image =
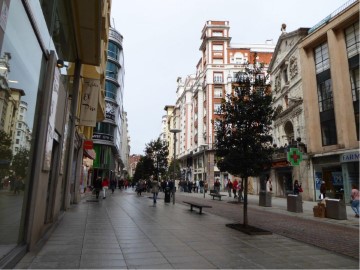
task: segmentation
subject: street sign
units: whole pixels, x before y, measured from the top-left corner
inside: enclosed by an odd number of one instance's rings
[[[290,148],[290,150],[287,154],[287,159],[292,165],[293,166],[298,166],[302,160],[302,154],[298,148]]]

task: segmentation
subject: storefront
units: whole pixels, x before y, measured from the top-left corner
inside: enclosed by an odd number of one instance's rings
[[[326,196],[330,198],[344,199],[347,204],[350,200],[351,184],[359,182],[359,152],[350,152],[346,153],[328,156],[318,157],[313,158],[314,177],[315,193],[315,198],[319,200],[321,182],[324,181],[326,188]]]
[[[285,197],[289,194],[293,194],[293,167],[288,164],[290,163],[286,160],[280,160],[272,163],[272,169],[274,176],[273,178],[271,175],[272,179],[275,178],[275,182],[273,179],[273,191],[276,195],[274,196]],[[265,184],[262,180],[262,189],[264,189],[263,185]]]
[[[344,184],[344,194],[345,202],[349,204],[352,185],[352,184],[356,184],[358,187],[359,183],[359,152],[358,151],[356,152],[345,153],[341,155],[340,156],[340,160],[342,171],[342,178],[345,179]]]

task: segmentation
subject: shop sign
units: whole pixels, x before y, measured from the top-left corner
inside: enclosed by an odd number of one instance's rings
[[[299,150],[298,148],[290,148],[290,150],[287,154],[287,160],[294,166],[298,166],[302,160],[302,154]]]
[[[99,97],[100,88],[100,80],[85,78],[87,79],[84,79],[83,87],[83,91],[81,99],[81,108],[79,125],[86,126],[94,127],[96,126],[97,118],[97,109]]]
[[[342,154],[340,157],[340,161],[341,163],[352,162],[359,161],[359,154],[360,156],[359,152],[354,152],[350,153]]]
[[[288,161],[285,160],[281,161],[273,162],[272,165],[273,168],[285,167],[289,166],[289,165]]]
[[[93,139],[98,140],[110,141],[113,142],[113,136],[105,134],[101,134],[95,133],[93,135]]]

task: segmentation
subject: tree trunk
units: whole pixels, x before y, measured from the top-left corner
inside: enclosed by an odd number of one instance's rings
[[[243,225],[246,226],[248,225],[247,207],[247,201],[248,185],[248,177],[245,177],[244,179],[245,184],[243,189],[244,195],[244,201],[243,218]]]

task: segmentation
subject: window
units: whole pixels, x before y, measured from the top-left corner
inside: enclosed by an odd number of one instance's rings
[[[18,123],[18,128],[22,128],[22,123]]]
[[[21,131],[17,131],[17,136],[20,136],[21,135]]]
[[[18,147],[15,147],[15,153],[17,153],[19,149]]]
[[[349,27],[345,30],[346,42],[346,43],[348,58],[350,58],[360,53],[359,30],[359,22],[356,22],[356,23]]]
[[[113,58],[119,60],[120,50],[119,46],[115,43],[113,41],[109,41],[108,50],[108,56]]]
[[[215,103],[214,106],[214,114],[220,114],[221,104],[219,103]]]
[[[214,82],[217,83],[222,83],[223,81],[223,74],[221,73],[214,73]]]
[[[221,44],[214,44],[213,46],[213,50],[216,51],[223,51],[223,45]]]
[[[287,82],[288,84],[288,77],[287,66],[284,67],[282,73],[283,71],[283,79],[286,85]]]
[[[332,84],[328,51],[328,47],[327,42],[315,48],[314,52],[316,69],[317,89],[320,120],[321,133],[322,139],[322,145],[324,146],[337,144],[337,134],[333,101]]]
[[[359,76],[359,55],[360,51],[359,36],[359,22],[352,25],[345,30],[345,35],[347,51],[350,78],[351,82],[351,86],[353,105],[354,111],[355,121],[357,136],[357,140],[359,140],[359,94],[360,86],[359,88],[360,83]]]
[[[212,36],[216,37],[220,37],[223,36],[223,31],[213,31],[212,34]]]
[[[19,139],[16,139],[16,144],[19,144]]]
[[[116,64],[109,61],[107,61],[106,70],[106,76],[114,79],[117,80],[119,71],[119,68],[117,64],[116,66]]]
[[[315,48],[315,57],[316,73],[318,74],[330,68],[329,57],[328,51],[328,47],[327,43],[325,43]]]
[[[106,97],[116,100],[117,94],[117,89],[118,89],[116,85],[113,83],[109,81],[106,81],[105,84],[105,93]]]
[[[220,98],[222,97],[223,89],[220,87],[215,87],[214,92],[214,97],[216,98]]]
[[[352,91],[352,97],[353,101],[358,101],[359,99],[360,84],[359,73],[359,67],[355,68],[357,69],[350,70],[351,87]]]
[[[319,107],[319,111],[322,112],[332,109],[333,109],[333,101],[332,88],[331,79],[329,79],[319,84],[318,85],[318,97]]]
[[[327,121],[321,122],[321,128],[322,142],[323,146],[332,145],[337,144],[336,127],[334,119],[332,119]]]
[[[224,63],[223,59],[215,59],[217,58],[213,59],[213,64],[223,64]]]

